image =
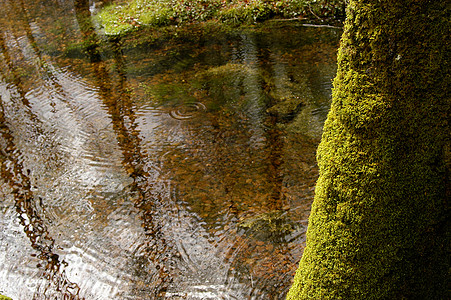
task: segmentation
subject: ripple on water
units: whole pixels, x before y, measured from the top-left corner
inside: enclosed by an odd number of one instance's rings
[[[274,299],[284,293],[296,267],[305,230],[299,226],[292,232],[277,235],[276,242],[267,241],[263,232],[268,226],[239,228],[238,222],[251,211],[256,214],[272,210],[262,195],[279,189],[297,208],[306,191],[301,185],[294,193],[277,179],[296,166],[305,165],[292,180],[295,187],[310,179],[312,162],[303,160],[305,150],[292,152],[297,159],[288,167],[282,150],[290,144],[271,146],[273,132],[266,131],[262,89],[273,86],[272,78],[251,75],[216,88],[209,84],[205,95],[215,95],[219,90],[232,97],[220,105],[220,110],[207,109],[205,104],[180,98],[180,104],[169,107],[167,103],[157,108],[132,98],[120,99],[126,87],[134,88],[135,75],[126,71],[146,62],[141,59],[134,61],[134,50],[126,56],[94,65],[112,70],[99,74],[98,88],[68,69],[60,68],[46,56],[38,57],[45,67],[34,64],[39,73],[34,76],[21,76],[30,90],[5,98],[5,90],[14,90],[11,86],[0,89],[7,122],[11,129],[17,153],[10,156],[19,158],[23,165],[17,164],[16,170],[27,170],[33,190],[27,192],[44,203],[35,207],[35,217],[42,219],[47,231],[38,238],[47,239],[40,245],[53,247],[53,253],[61,259],[60,270],[81,288],[80,295],[88,299],[155,299],[151,295],[167,287],[166,299]],[[42,271],[47,265],[39,258],[19,223],[12,224],[16,214],[13,197],[9,197],[9,211],[0,216],[0,227],[8,229],[0,236],[0,282],[12,281],[18,291],[29,284],[28,289],[14,299],[31,299],[40,286],[47,283]],[[220,56],[238,63],[249,63],[255,71],[267,73],[274,67],[274,74],[304,73],[286,64],[280,68],[270,52],[282,50],[278,39],[274,47],[270,42],[260,41],[258,35],[242,33],[237,43],[231,41]],[[316,137],[328,109],[305,107],[302,112],[314,123],[304,126]],[[158,65],[155,61],[170,64],[170,50],[161,55],[148,48],[143,55],[153,58],[152,72],[146,80],[167,67]],[[92,69],[87,59],[71,59],[65,57],[73,70]],[[27,48],[29,37],[10,37],[3,35],[8,41],[17,40],[18,45],[8,45],[8,49]],[[37,61],[35,52],[29,51],[27,61]],[[330,81],[317,85],[330,91]],[[169,275],[161,279],[162,269],[167,267]],[[198,63],[223,64],[209,59]],[[304,211],[303,207],[293,215],[300,216]],[[265,44],[266,50],[260,51],[259,46]],[[276,80],[273,85],[278,89],[280,82]],[[35,37],[36,29],[34,24],[31,28]],[[293,61],[307,61],[296,57]],[[110,56],[106,51],[102,59]]]
[[[71,160],[73,169],[83,169],[82,165],[87,165],[98,171],[108,170],[112,167],[120,165],[120,154],[117,148],[117,143],[112,124],[111,118],[104,106],[98,89],[86,82],[79,76],[65,69],[51,67],[51,76],[34,89],[29,91],[26,96],[32,105],[32,111],[41,121],[44,132],[49,135],[58,149],[66,153]]]
[[[171,117],[175,119],[180,120],[190,119],[200,114],[201,113],[206,111],[206,107],[203,103],[199,102],[195,102],[191,103],[187,103],[178,105],[175,107],[171,109],[169,113]]]
[[[59,235],[56,241],[62,247],[59,253],[66,263],[65,270],[71,281],[76,282],[80,288],[83,297],[87,299],[134,299],[131,297],[123,297],[118,295],[132,295],[137,292],[133,288],[141,281],[146,282],[150,281],[151,272],[145,272],[147,261],[137,259],[143,255],[142,246],[146,243],[139,212],[135,209],[127,191],[116,193],[102,193],[97,191],[98,195],[89,197],[93,209],[89,212],[85,212],[67,208],[59,217],[52,229],[58,228]],[[66,197],[67,207],[73,206],[74,199]],[[139,274],[134,271],[140,269],[144,270]]]

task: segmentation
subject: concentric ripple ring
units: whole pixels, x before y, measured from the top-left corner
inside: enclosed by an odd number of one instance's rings
[[[194,103],[189,103],[181,104],[173,108],[169,113],[172,118],[179,120],[183,120],[192,118],[201,112],[206,111],[206,107],[203,103],[199,102],[192,102]]]

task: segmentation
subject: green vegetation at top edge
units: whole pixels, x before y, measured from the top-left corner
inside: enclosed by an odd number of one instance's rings
[[[344,19],[345,0],[218,0],[116,0],[101,9],[96,18],[107,35],[118,35],[144,27],[159,27],[171,25],[178,25],[189,23],[212,21],[233,25],[249,24],[275,18],[287,19],[294,18],[302,18],[323,23],[328,23],[340,21]]]

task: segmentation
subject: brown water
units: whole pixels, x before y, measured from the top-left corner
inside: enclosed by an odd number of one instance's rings
[[[274,22],[253,28],[223,32],[199,26],[161,32],[155,41],[148,37],[106,40],[91,19],[88,1],[46,0],[0,0],[0,171],[0,293],[16,299],[284,299],[303,250],[307,220],[317,175],[315,153],[330,101],[331,80],[335,72],[335,54],[340,34],[338,29],[305,27],[295,22]]]

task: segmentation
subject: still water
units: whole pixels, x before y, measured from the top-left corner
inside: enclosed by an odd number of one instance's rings
[[[16,299],[284,299],[303,251],[307,221],[317,175],[315,152],[330,103],[331,81],[335,73],[335,56],[340,33],[339,29],[306,27],[296,22],[282,21],[251,28],[222,31],[213,26],[191,26],[124,38],[106,38],[90,16],[95,13],[94,2],[66,0],[0,0],[0,7],[0,229],[0,293]]]

